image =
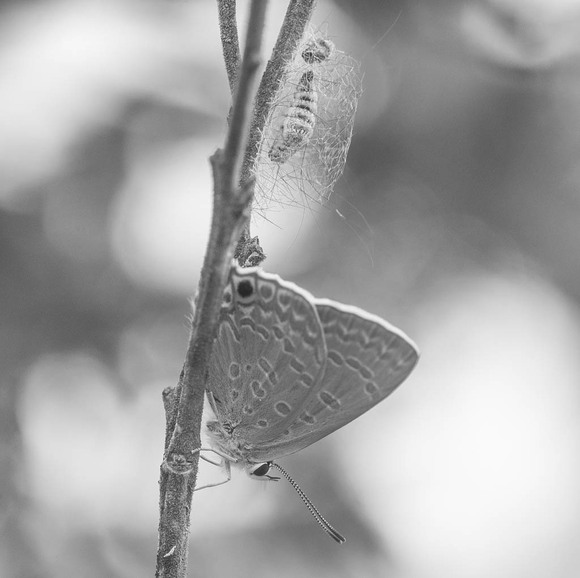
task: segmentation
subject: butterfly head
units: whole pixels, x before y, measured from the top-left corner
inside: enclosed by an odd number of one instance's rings
[[[258,480],[277,481],[281,478],[269,475],[270,470],[273,466],[273,462],[264,462],[257,464],[249,464],[246,470],[249,477]]]

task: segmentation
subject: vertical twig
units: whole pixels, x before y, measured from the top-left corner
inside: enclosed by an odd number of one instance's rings
[[[231,94],[233,95],[235,91],[241,58],[240,59],[239,42],[237,29],[236,10],[236,0],[217,0],[221,42],[225,65]]]
[[[184,365],[177,388],[164,392],[167,426],[166,441],[167,445],[160,480],[160,516],[156,576],[166,578],[186,578],[191,500],[196,481],[200,442],[200,432],[205,386],[213,343],[218,327],[218,315],[235,244],[248,218],[253,192],[253,182],[251,178],[240,180],[239,176],[243,152],[249,130],[249,109],[252,101],[254,80],[259,67],[261,44],[267,0],[252,0],[243,59],[232,112],[231,122],[224,150],[218,150],[211,158],[214,181],[214,204],[210,237],[202,269],[190,339]]]
[[[272,56],[267,65],[263,74],[256,96],[248,143],[245,154],[242,169],[242,180],[248,179],[259,149],[259,143],[272,102],[278,91],[283,80],[287,64],[293,58],[297,48],[301,41],[316,4],[316,0],[291,0],[288,7],[283,24],[272,52]]]
[[[259,141],[268,114],[268,110],[283,78],[286,63],[291,59],[301,39],[316,0],[291,0],[272,58],[267,67],[256,98],[256,106],[251,124],[248,117],[253,84],[260,61],[261,41],[267,0],[252,0],[243,61],[239,66],[239,51],[235,19],[235,0],[218,0],[222,41],[229,83],[235,94],[230,126],[224,150],[218,150],[211,158],[214,181],[214,203],[210,236],[201,276],[189,345],[178,385],[163,392],[166,415],[166,447],[160,482],[160,518],[156,576],[166,578],[182,578],[186,577],[191,500],[197,476],[200,431],[205,385],[213,344],[218,326],[218,314],[235,244],[248,223],[253,193],[251,169],[257,154]]]
[[[241,182],[247,180],[252,174],[252,170],[259,151],[259,145],[270,108],[284,78],[287,63],[293,58],[297,48],[302,39],[316,4],[316,0],[290,0],[283,24],[272,52],[272,56],[265,69],[256,96],[249,137],[242,165]],[[245,245],[252,242],[249,225],[247,222],[236,251],[236,259],[246,251]]]

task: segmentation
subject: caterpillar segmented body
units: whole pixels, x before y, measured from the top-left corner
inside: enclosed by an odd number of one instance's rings
[[[311,67],[301,75],[296,91],[293,96],[293,100],[287,111],[280,130],[280,134],[271,147],[268,154],[271,161],[282,164],[298,151],[306,146],[313,134],[316,120],[318,96],[314,84],[315,77],[314,66],[330,57],[335,46],[327,39],[315,39],[306,44],[301,54],[303,60]]]
[[[280,138],[275,141],[268,154],[271,161],[278,163],[284,163],[295,153],[306,145],[313,135],[317,109],[317,94],[313,88],[314,73],[310,70],[303,74],[293,98],[293,103],[288,109],[282,125]]]
[[[336,48],[332,42],[318,34],[313,33],[303,43],[292,60],[287,64],[283,79],[271,105],[269,114],[264,127],[259,150],[253,169],[257,205],[261,211],[272,203],[295,204],[301,206],[307,201],[322,202],[330,197],[335,183],[342,173],[351,139],[355,112],[361,88],[358,63],[348,55]]]

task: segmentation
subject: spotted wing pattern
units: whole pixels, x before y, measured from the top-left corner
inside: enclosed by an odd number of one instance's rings
[[[275,437],[282,432],[281,425],[302,407],[304,401],[321,379],[327,357],[323,332],[311,295],[297,286],[258,269],[232,268],[222,304],[219,328],[211,359],[208,386],[218,421],[227,428],[236,431],[236,437],[250,446],[260,446],[262,439]]]
[[[417,348],[405,334],[385,321],[360,309],[324,299],[315,299],[316,309],[324,331],[327,355],[324,375],[311,390],[299,409],[293,412],[282,425],[283,429],[253,452],[252,461],[268,461],[299,451],[345,425],[376,405],[394,391],[410,373],[418,360]]]

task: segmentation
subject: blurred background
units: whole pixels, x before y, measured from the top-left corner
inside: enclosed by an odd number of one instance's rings
[[[328,203],[271,204],[254,215],[253,229],[269,257],[264,266],[316,294],[356,305],[399,325],[418,343],[423,356],[413,375],[387,401],[326,439],[281,462],[330,521],[348,538],[340,548],[322,533],[288,484],[258,484],[237,470],[229,484],[195,495],[191,528],[190,576],[387,576],[397,578],[566,578],[580,575],[580,191],[580,4],[577,0],[362,0],[320,1],[315,20],[339,47],[361,62],[364,86],[346,171]],[[159,471],[164,433],[161,390],[177,382],[188,338],[188,298],[194,294],[208,233],[212,185],[207,157],[223,143],[230,98],[222,62],[215,1],[43,0],[20,2],[0,2],[0,357],[0,566],[4,577],[134,577],[153,574],[157,540]],[[271,2],[266,39],[273,44],[287,2]],[[201,481],[220,475],[204,463]],[[240,2],[240,23],[244,29],[247,2]]]

